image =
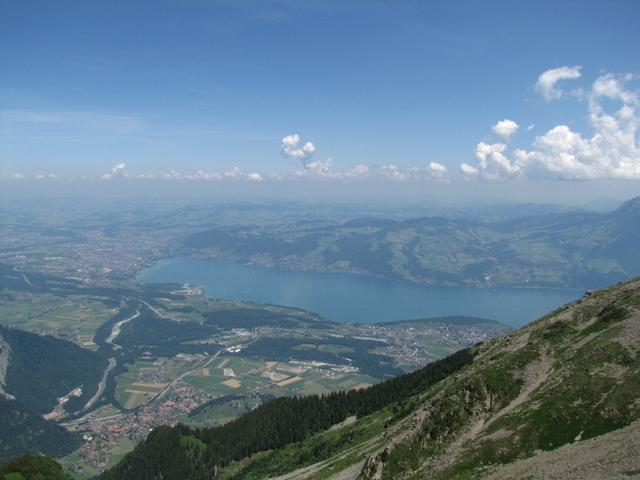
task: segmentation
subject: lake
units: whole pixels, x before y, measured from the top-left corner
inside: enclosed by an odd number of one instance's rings
[[[583,290],[566,289],[441,287],[412,284],[407,282],[361,275],[288,271],[243,265],[225,261],[179,258],[160,261],[136,276],[137,281],[149,283],[190,283],[202,286],[209,297],[248,301],[298,307],[315,312],[330,320],[341,322],[375,323],[379,322],[454,315],[467,315],[494,319],[515,327],[525,324],[564,304],[582,296]]]

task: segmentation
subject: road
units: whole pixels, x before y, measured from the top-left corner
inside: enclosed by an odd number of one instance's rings
[[[169,391],[180,381],[184,378],[196,372],[196,371],[206,367],[218,357],[222,352],[226,351],[228,347],[226,347],[219,350],[203,363],[184,373],[179,376],[175,379],[148,403],[151,403],[160,399]]]
[[[219,355],[228,349],[234,347],[241,347],[249,345],[257,341],[257,338],[254,338],[245,344],[239,345],[234,345],[225,347],[219,350],[212,356],[208,358],[205,362],[182,374],[171,382],[170,384],[149,402],[150,403],[160,399],[163,396],[178,382],[183,379],[183,378],[196,372],[196,371],[206,367],[212,363]]]
[[[136,297],[135,299],[145,305],[151,310],[158,316],[161,318],[169,318],[163,313],[158,310],[150,304],[141,298]]]

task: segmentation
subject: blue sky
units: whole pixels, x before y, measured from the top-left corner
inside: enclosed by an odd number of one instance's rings
[[[640,179],[640,158],[637,147],[638,75],[640,71],[640,3],[632,1],[396,1],[107,1],[0,1],[0,133],[2,178],[46,176],[111,180],[124,175],[133,180],[158,179],[241,179],[263,181],[301,177],[343,182],[374,178],[398,182],[510,181],[539,178],[569,180]],[[595,138],[610,117],[619,122],[611,140],[599,145]],[[516,122],[518,129],[499,134],[491,128],[503,119]],[[540,76],[547,71],[556,72],[550,84],[540,85]],[[301,149],[308,142],[313,144],[312,154]]]

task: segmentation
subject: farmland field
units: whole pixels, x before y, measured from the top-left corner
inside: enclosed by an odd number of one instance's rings
[[[48,334],[71,341],[83,347],[94,350],[98,349],[93,341],[93,337],[97,329],[118,311],[114,309],[105,307],[104,298],[84,295],[68,295],[62,296],[49,293],[41,293],[35,294],[30,292],[5,290],[0,293],[0,322],[5,325],[20,328],[32,332]]]

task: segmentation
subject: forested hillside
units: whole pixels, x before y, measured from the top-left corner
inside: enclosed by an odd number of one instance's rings
[[[44,335],[39,335],[16,329],[0,326],[0,337],[8,344],[10,351],[4,384],[4,391],[35,412],[42,414],[49,412],[57,405],[57,398],[65,395],[79,386],[83,393],[70,399],[64,407],[69,411],[73,411],[81,406],[95,393],[107,361],[96,353],[80,347],[67,341]]]
[[[72,343],[49,336],[39,335],[12,328],[0,326],[0,413],[0,461],[28,452],[41,453],[53,456],[64,456],[82,445],[81,435],[68,431],[54,422],[45,420],[42,415],[51,412],[54,408],[65,409],[70,413],[80,409],[95,392],[107,362],[96,353],[79,347]],[[77,388],[81,388],[77,395],[69,395],[63,406],[58,400]]]
[[[10,459],[26,452],[43,453],[55,457],[61,457],[78,448],[82,443],[82,435],[68,431],[54,422],[44,420],[42,416],[15,400],[8,400],[0,395],[0,462]]]

